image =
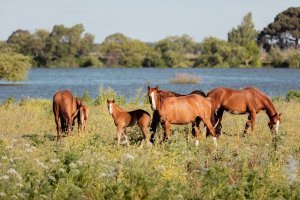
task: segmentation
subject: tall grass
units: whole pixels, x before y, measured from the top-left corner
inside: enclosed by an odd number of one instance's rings
[[[183,73],[180,73],[176,74],[176,76],[170,79],[170,83],[177,84],[196,84],[200,83],[201,79],[199,76],[191,74]]]
[[[156,143],[151,147],[142,147],[138,146],[140,139],[139,127],[133,127],[128,130],[131,142],[130,146],[117,146],[116,135],[116,128],[104,102],[91,106],[90,118],[88,124],[88,132],[84,135],[78,135],[76,127],[70,136],[63,138],[61,142],[55,142],[55,125],[50,100],[44,99],[32,100],[28,99],[21,102],[10,101],[0,106],[0,199],[297,199],[300,195],[300,127],[299,123],[300,115],[300,103],[296,101],[287,102],[281,101],[275,102],[276,109],[283,114],[279,133],[276,137],[272,135],[267,126],[268,118],[264,112],[257,115],[255,131],[251,132],[244,138],[238,138],[243,129],[248,116],[236,116],[225,113],[223,119],[223,130],[225,134],[219,141],[219,148],[215,148],[211,138],[206,138],[202,134],[199,147],[194,147],[194,139],[191,134],[191,126],[173,126],[170,141],[162,144],[158,143],[162,133],[160,128],[156,138]],[[128,104],[124,102],[124,107],[130,109],[142,108],[152,113],[149,104]],[[201,127],[203,133],[206,131]]]

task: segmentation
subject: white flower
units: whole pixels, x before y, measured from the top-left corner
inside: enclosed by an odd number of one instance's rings
[[[0,176],[0,180],[9,180],[9,176],[7,175],[2,175],[4,176]]]
[[[57,159],[50,159],[50,162],[55,164],[59,162],[61,160]]]
[[[10,174],[15,175],[21,182],[22,178],[21,176],[15,169],[11,168],[7,170],[7,173]]]
[[[77,163],[80,167],[83,163],[81,162],[83,161],[78,160]]]
[[[134,160],[134,158],[131,154],[127,153],[124,155],[124,156],[126,160]]]
[[[64,173],[65,171],[65,169],[63,168],[59,168],[59,172],[60,172]]]
[[[2,160],[7,160],[9,158],[6,156],[2,156]]]
[[[56,178],[53,176],[49,175],[48,178],[53,181],[56,182]]]
[[[0,197],[5,197],[7,195],[3,192],[0,192]]]
[[[71,162],[69,165],[70,168],[76,168],[77,167],[75,163]]]

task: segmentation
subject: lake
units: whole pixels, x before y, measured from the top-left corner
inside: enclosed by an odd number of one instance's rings
[[[12,96],[16,99],[25,98],[46,98],[51,99],[56,90],[68,89],[72,90],[75,95],[82,95],[84,91],[88,91],[90,95],[94,98],[98,95],[99,88],[100,86],[113,88],[119,94],[124,96],[128,99],[135,97],[136,91],[141,90],[145,93],[148,83],[152,86],[159,85],[159,88],[174,91],[180,93],[188,93],[193,90],[200,89],[206,92],[213,88],[221,86],[229,87],[238,89],[248,86],[254,86],[260,89],[267,94],[272,97],[280,95],[285,96],[289,90],[300,90],[300,69],[275,69],[271,68],[251,69],[246,69],[232,68],[228,69],[216,68],[207,68],[197,69],[193,68],[187,69],[170,69],[142,68],[48,68],[35,68],[30,70],[27,81],[12,83],[4,81],[0,81],[0,101]],[[201,82],[198,84],[170,84],[168,81],[178,73],[184,73],[193,74],[201,77]]]

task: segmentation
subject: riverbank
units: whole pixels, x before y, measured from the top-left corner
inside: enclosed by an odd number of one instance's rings
[[[205,139],[203,126],[199,147],[195,147],[190,125],[186,126],[173,126],[170,141],[161,145],[157,143],[162,137],[161,129],[156,137],[156,143],[151,147],[140,147],[141,135],[138,127],[128,128],[131,146],[116,146],[116,128],[104,102],[100,102],[97,106],[91,105],[90,117],[88,123],[88,131],[83,135],[78,135],[76,126],[71,136],[64,137],[60,143],[55,141],[56,132],[51,100],[47,99],[34,100],[30,99],[18,102],[2,104],[0,108],[0,174],[1,184],[0,193],[1,199],[26,199],[30,198],[39,199],[146,199],[242,199],[265,199],[272,198],[295,199],[300,196],[300,174],[299,169],[300,153],[300,136],[299,132],[300,102],[275,101],[275,106],[279,112],[283,113],[278,135],[272,135],[267,125],[268,121],[267,115],[263,112],[259,113],[256,120],[255,130],[245,137],[241,136],[247,117],[225,114],[223,121],[224,136],[219,140],[219,147],[216,149],[211,138]],[[132,102],[121,105],[129,110],[139,108],[152,112],[149,103],[136,103]]]

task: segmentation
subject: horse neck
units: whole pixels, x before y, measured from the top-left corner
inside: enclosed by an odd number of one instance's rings
[[[112,115],[114,119],[119,115],[119,113],[123,112],[127,112],[126,111],[116,104],[113,104],[112,110],[113,109]]]
[[[264,95],[260,95],[261,97],[261,101],[262,101],[265,108],[266,112],[270,119],[276,114],[276,110],[273,104],[270,99],[266,96]]]

